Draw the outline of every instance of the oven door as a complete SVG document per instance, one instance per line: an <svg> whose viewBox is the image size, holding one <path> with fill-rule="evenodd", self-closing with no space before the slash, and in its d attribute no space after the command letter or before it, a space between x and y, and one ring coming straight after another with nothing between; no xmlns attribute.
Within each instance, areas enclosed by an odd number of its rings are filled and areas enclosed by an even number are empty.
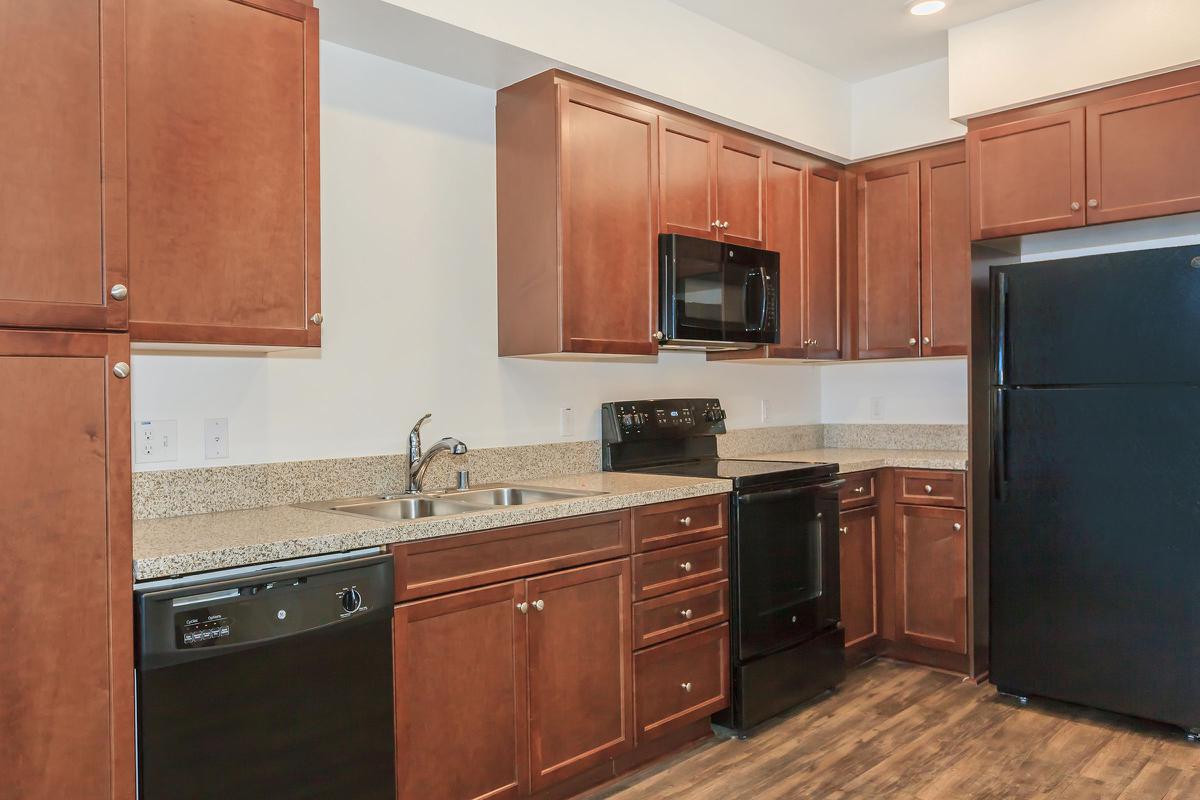
<svg viewBox="0 0 1200 800"><path fill-rule="evenodd" d="M819 484L739 494L734 503L733 559L735 604L735 657L741 661L790 647L838 626L840 617L838 516L839 510L838 488L845 481L839 480Z"/></svg>

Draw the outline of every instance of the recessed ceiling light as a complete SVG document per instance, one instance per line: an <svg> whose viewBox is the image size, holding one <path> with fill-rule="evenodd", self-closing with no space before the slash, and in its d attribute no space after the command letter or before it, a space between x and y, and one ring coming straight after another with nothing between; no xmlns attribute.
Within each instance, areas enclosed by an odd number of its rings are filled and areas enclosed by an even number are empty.
<svg viewBox="0 0 1200 800"><path fill-rule="evenodd" d="M916 0L908 5L908 12L913 15L920 16L925 16L935 14L945 9L947 5L946 0Z"/></svg>

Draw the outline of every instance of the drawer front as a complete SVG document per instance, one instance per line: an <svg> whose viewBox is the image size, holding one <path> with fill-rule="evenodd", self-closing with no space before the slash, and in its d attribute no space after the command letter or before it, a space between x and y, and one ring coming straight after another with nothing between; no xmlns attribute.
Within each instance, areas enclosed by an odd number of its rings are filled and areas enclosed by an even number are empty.
<svg viewBox="0 0 1200 800"><path fill-rule="evenodd" d="M896 474L896 502L903 504L925 505L964 508L966 495L964 472L897 469Z"/></svg>
<svg viewBox="0 0 1200 800"><path fill-rule="evenodd" d="M633 559L634 588L633 599L638 601L714 582L728 577L728 538L721 538L635 555Z"/></svg>
<svg viewBox="0 0 1200 800"><path fill-rule="evenodd" d="M839 493L841 506L843 510L869 506L878 502L878 473L874 471L852 473L842 476L846 482L841 488Z"/></svg>
<svg viewBox="0 0 1200 800"><path fill-rule="evenodd" d="M729 500L727 495L722 494L635 508L633 512L634 552L641 552L678 545L728 534L727 512Z"/></svg>
<svg viewBox="0 0 1200 800"><path fill-rule="evenodd" d="M559 569L625 556L630 553L631 529L629 511L622 510L394 545L396 601L401 601L505 581Z"/></svg>
<svg viewBox="0 0 1200 800"><path fill-rule="evenodd" d="M726 707L729 701L729 625L724 624L634 653L634 680L636 735L638 743L654 738L679 727L704 718Z"/></svg>
<svg viewBox="0 0 1200 800"><path fill-rule="evenodd" d="M727 621L729 617L729 580L723 580L716 583L676 592L634 604L634 649L655 645L704 628Z"/></svg>

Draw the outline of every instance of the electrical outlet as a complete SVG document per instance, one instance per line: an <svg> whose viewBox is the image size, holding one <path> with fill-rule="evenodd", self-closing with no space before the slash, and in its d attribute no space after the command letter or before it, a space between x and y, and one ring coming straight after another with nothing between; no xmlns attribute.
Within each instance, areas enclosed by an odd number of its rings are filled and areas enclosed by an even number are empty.
<svg viewBox="0 0 1200 800"><path fill-rule="evenodd" d="M135 463L150 463L178 461L178 426L176 420L141 420L136 423L134 437Z"/></svg>
<svg viewBox="0 0 1200 800"><path fill-rule="evenodd" d="M770 404L768 400L762 399L760 402L760 412L761 420L764 424L769 421L771 416Z"/></svg>
<svg viewBox="0 0 1200 800"><path fill-rule="evenodd" d="M574 436L574 413L572 408L568 407L564 407L560 409L560 436L565 438Z"/></svg>
<svg viewBox="0 0 1200 800"><path fill-rule="evenodd" d="M884 419L885 414L884 397L870 397L869 408L870 418L874 420L880 420Z"/></svg>
<svg viewBox="0 0 1200 800"><path fill-rule="evenodd" d="M211 418L204 421L205 459L219 459L228 457L228 418Z"/></svg>

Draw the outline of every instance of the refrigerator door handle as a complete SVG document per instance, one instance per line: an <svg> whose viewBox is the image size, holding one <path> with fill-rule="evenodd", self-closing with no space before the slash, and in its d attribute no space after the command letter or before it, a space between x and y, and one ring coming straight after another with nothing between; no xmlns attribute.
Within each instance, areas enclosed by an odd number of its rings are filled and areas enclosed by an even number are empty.
<svg viewBox="0 0 1200 800"><path fill-rule="evenodd" d="M1009 347L1008 338L1008 315L1007 311L1008 277L1005 272L995 272L992 290L992 342L994 362L993 367L994 372L993 379L994 385L1004 385L1007 381L1007 372L1006 365Z"/></svg>
<svg viewBox="0 0 1200 800"><path fill-rule="evenodd" d="M1001 388L993 389L991 426L992 434L992 474L993 494L996 499L1003 500L1006 493L1008 477L1007 470L1006 442L1007 438L1006 424L1007 420L1007 411L1006 390Z"/></svg>

